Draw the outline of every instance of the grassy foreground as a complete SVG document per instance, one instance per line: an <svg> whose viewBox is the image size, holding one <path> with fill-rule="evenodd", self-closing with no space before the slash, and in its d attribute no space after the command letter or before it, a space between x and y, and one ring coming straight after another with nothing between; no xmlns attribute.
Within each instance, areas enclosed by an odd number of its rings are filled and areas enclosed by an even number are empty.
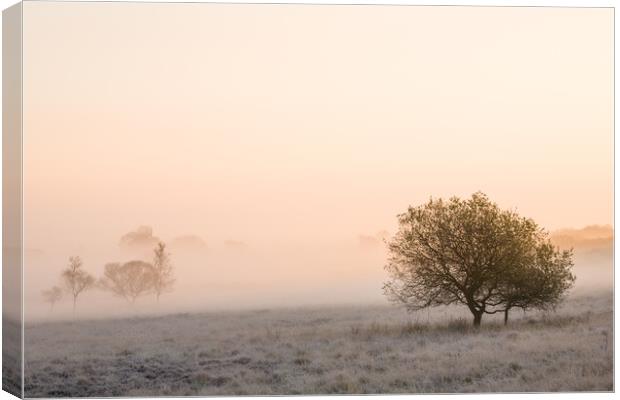
<svg viewBox="0 0 620 400"><path fill-rule="evenodd" d="M26 327L25 393L27 397L80 396L283 394L376 393L428 393L570 391L613 391L612 293L572 296L556 314L514 312L508 326L504 328L500 317L483 319L481 331L472 330L468 312L461 308L438 309L409 314L395 307L385 306L280 309L219 313L187 314L153 317L31 324Z"/></svg>

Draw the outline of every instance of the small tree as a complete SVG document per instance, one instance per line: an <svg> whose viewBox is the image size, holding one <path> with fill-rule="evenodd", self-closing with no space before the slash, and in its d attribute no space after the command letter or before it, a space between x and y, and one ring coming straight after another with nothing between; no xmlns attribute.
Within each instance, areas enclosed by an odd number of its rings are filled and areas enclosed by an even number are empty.
<svg viewBox="0 0 620 400"><path fill-rule="evenodd" d="M104 270L104 276L100 281L100 285L103 289L111 291L114 294L125 299L129 302L133 304L139 296L149 293L154 287L154 268L150 263L135 260L123 264L117 263L110 263L105 265Z"/></svg>
<svg viewBox="0 0 620 400"><path fill-rule="evenodd" d="M574 285L575 277L570 270L573 264L572 259L572 251L561 251L553 246L550 242L541 238L541 243L536 249L529 264L521 268L513 268L502 281L499 287L499 296L502 300L504 316L504 325L508 323L509 311L513 308L520 308L524 310L533 309L549 310L555 308L563 298L565 293Z"/></svg>
<svg viewBox="0 0 620 400"><path fill-rule="evenodd" d="M53 287L47 290L42 291L42 295L45 301L51 304L51 310L53 311L55 303L62 299L62 297L63 293L61 288L57 286L53 286Z"/></svg>
<svg viewBox="0 0 620 400"><path fill-rule="evenodd" d="M173 274L173 267L170 259L170 255L166 250L166 245L160 241L154 251L154 258L153 262L154 272L154 292L158 302L161 295L166 292L171 291L175 280Z"/></svg>
<svg viewBox="0 0 620 400"><path fill-rule="evenodd" d="M62 278L65 284L65 288L73 296L73 312L75 315L76 304L78 297L82 292L91 288L95 285L95 278L87 272L82 269L83 264L81 259L79 256L69 257L69 267L62 272Z"/></svg>
<svg viewBox="0 0 620 400"><path fill-rule="evenodd" d="M507 311L509 301L511 307L525 305L524 297L528 299L528 306L541 306L550 304L562 294L574 279L570 273L570 254L560 253L552 248L546 234L530 219L521 217L513 211L502 210L482 193L475 193L470 199L464 200L454 197L446 201L432 199L427 203L417 207L410 207L407 212L398 216L400 227L399 231L388 243L390 255L386 269L391 279L383 287L390 300L405 304L410 311L433 306L456 304L466 305L472 314L474 326L480 326L482 315ZM540 282L531 288L523 285L528 271L532 270L541 271ZM556 287L556 294L540 293ZM512 298L511 289L516 289Z"/></svg>

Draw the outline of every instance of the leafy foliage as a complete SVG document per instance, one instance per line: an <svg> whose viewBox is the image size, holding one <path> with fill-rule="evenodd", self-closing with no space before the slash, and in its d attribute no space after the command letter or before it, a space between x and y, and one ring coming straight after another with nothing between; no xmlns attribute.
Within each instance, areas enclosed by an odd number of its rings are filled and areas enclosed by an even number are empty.
<svg viewBox="0 0 620 400"><path fill-rule="evenodd" d="M466 201L453 196L448 201L432 199L427 203L417 207L409 207L408 211L398 216L400 228L398 232L388 243L390 254L386 269L391 279L384 286L385 294L393 301L405 304L410 311L438 305L465 304L474 315L474 325L479 325L483 314L488 313L505 312L512 307L531 308L543 308L557 304L564 292L573 285L574 277L570 272L572 265L572 253L562 252L552 246L546 232L539 228L533 220L519 216L515 211L502 210L485 195L479 192Z"/></svg>

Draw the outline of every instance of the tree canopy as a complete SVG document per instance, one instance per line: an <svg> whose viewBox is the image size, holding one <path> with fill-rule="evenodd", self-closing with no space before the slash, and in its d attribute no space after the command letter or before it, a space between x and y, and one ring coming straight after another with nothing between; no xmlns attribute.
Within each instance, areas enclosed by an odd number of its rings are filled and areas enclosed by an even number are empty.
<svg viewBox="0 0 620 400"><path fill-rule="evenodd" d="M149 293L154 289L155 276L155 272L151 264L143 261L136 260L123 263L109 263L104 266L104 275L100 282L100 286L116 295L125 299L130 303L134 303L139 296Z"/></svg>
<svg viewBox="0 0 620 400"><path fill-rule="evenodd" d="M482 315L503 312L507 315L510 308L519 307L524 309L553 307L559 302L567 289L571 287L575 279L570 270L572 266L572 252L561 251L552 245L546 232L530 219L522 217L512 210L502 210L483 193L478 192L465 200L453 197L446 201L432 199L423 205L408 208L407 212L398 215L399 231L388 243L390 255L386 267L390 279L384 286L384 291L390 300L404 304L410 311L439 305L462 304L467 306L474 318L473 325L480 325Z"/></svg>

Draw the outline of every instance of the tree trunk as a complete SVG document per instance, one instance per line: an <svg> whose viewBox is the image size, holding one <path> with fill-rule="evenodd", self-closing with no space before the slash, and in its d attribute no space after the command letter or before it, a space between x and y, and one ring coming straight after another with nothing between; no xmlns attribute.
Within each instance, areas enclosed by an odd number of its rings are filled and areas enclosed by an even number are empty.
<svg viewBox="0 0 620 400"><path fill-rule="evenodd" d="M481 325L482 312L475 312L474 315L473 326L477 328Z"/></svg>
<svg viewBox="0 0 620 400"><path fill-rule="evenodd" d="M76 304L77 296L74 296L73 301L73 318L75 319Z"/></svg>
<svg viewBox="0 0 620 400"><path fill-rule="evenodd" d="M506 326L508 322L509 309L507 308L504 312L504 325Z"/></svg>

